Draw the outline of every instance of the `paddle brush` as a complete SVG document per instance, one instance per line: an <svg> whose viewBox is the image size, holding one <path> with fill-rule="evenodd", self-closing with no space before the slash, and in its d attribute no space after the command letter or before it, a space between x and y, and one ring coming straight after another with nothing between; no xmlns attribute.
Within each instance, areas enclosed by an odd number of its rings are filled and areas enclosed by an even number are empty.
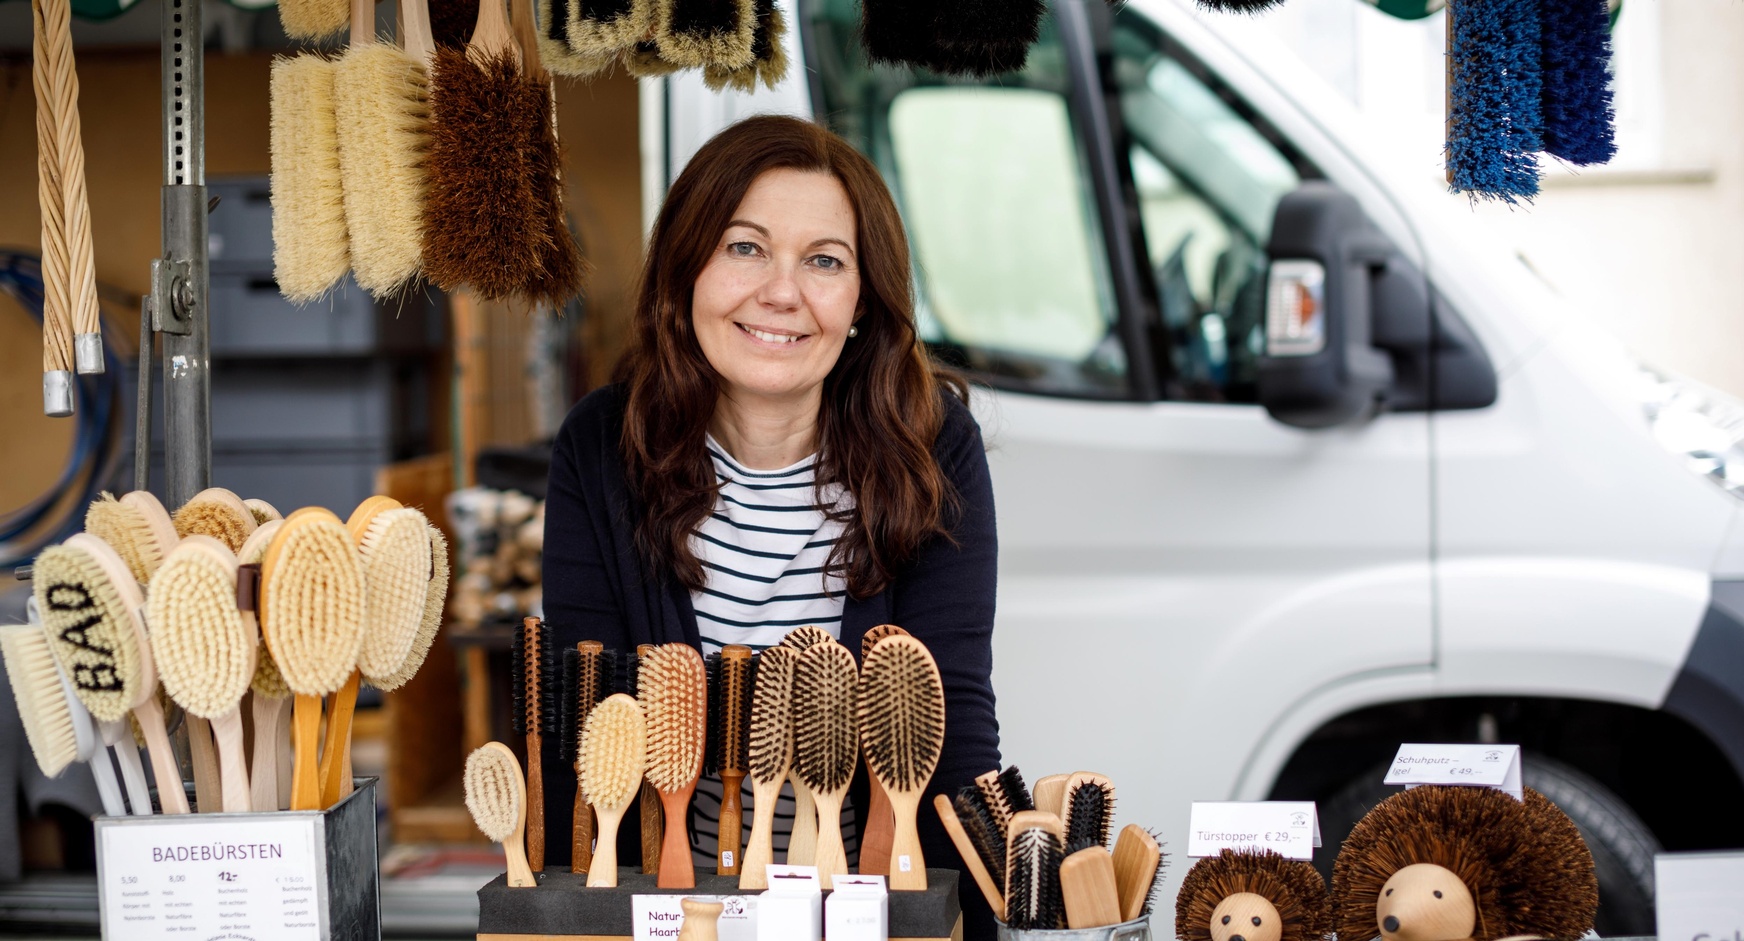
<svg viewBox="0 0 1744 941"><path fill-rule="evenodd" d="M1495 199L1510 204L1536 196L1540 184L1536 152L1543 148L1543 135L1540 27L1537 0L1461 0L1449 7L1447 75L1447 179L1452 190Z"/></svg>
<svg viewBox="0 0 1744 941"><path fill-rule="evenodd" d="M335 110L335 63L319 54L306 53L291 57L273 58L269 86L270 120L269 188L272 210L274 278L283 296L297 305L323 298L345 275L351 266ZM340 2L334 32L344 25L346 4Z"/></svg>
<svg viewBox="0 0 1744 941"><path fill-rule="evenodd" d="M790 782L794 796L795 810L785 860L787 865L814 865L818 843L818 817L814 795L795 770L790 773ZM816 626L806 625L789 632L779 644L801 652L819 644L837 642L828 632Z"/></svg>
<svg viewBox="0 0 1744 941"><path fill-rule="evenodd" d="M209 488L197 494L175 512L172 519L179 536L202 535L216 539L234 554L239 550L256 528L253 514L233 492L222 488Z"/></svg>
<svg viewBox="0 0 1744 941"><path fill-rule="evenodd" d="M268 648L295 697L293 724L294 758L290 810L321 810L316 754L322 696L339 691L354 670L363 641L367 591L363 568L349 531L331 512L316 507L293 512L282 524L263 556L260 599L260 627Z"/></svg>
<svg viewBox="0 0 1744 941"><path fill-rule="evenodd" d="M466 805L480 831L489 839L503 846L506 859L507 883L509 887L533 887L537 885L522 845L529 801L522 777L520 765L510 747L498 742L489 742L468 756L463 776Z"/></svg>
<svg viewBox="0 0 1744 941"><path fill-rule="evenodd" d="M1541 31L1542 104L1545 152L1578 166L1607 163L1615 154L1615 115L1609 65L1612 56L1609 9L1606 0L1538 0Z"/></svg>
<svg viewBox="0 0 1744 941"><path fill-rule="evenodd" d="M1332 927L1332 917L1325 881L1311 863L1290 860L1268 850L1255 853L1224 849L1218 856L1202 858L1186 873L1176 903L1176 936L1184 941L1231 941L1235 936L1254 941L1323 941Z"/></svg>
<svg viewBox="0 0 1744 941"><path fill-rule="evenodd" d="M621 52L634 46L652 31L654 24L654 0L568 0L564 29L569 46L577 56L592 60L603 60L608 64Z"/></svg>
<svg viewBox="0 0 1744 941"><path fill-rule="evenodd" d="M894 821L885 789L876 776L869 777L870 797L866 813L866 821L860 843L858 871L862 874L888 875L889 871L890 848L893 835ZM861 659L862 665L880 640L893 636L907 636L907 632L895 625L887 624L873 627L862 636Z"/></svg>
<svg viewBox="0 0 1744 941"><path fill-rule="evenodd" d="M512 639L511 719L512 731L525 736L527 758L526 777L528 808L526 824L526 844L528 861L535 871L543 871L545 839L542 775L543 735L557 733L556 697L558 676L555 649L548 644L543 621L534 617L526 617Z"/></svg>
<svg viewBox="0 0 1744 941"><path fill-rule="evenodd" d="M281 786L281 778L288 782L291 764L281 754L289 745L292 693L262 640L256 652L256 669L250 683L253 743L250 765L251 802L256 813L281 810L289 798L289 788ZM258 636L260 565L266 550L282 525L282 518L263 521L238 555L238 599L243 615Z"/></svg>
<svg viewBox="0 0 1744 941"><path fill-rule="evenodd" d="M1082 772L1072 775L1068 782L1063 805L1066 848L1068 855L1092 846L1107 847L1110 839L1115 799L1115 790L1111 782L1103 775Z"/></svg>
<svg viewBox="0 0 1744 941"><path fill-rule="evenodd" d="M856 725L857 672L853 656L845 646L833 642L814 645L801 653L795 667L793 685L794 769L815 798L818 834L815 861L824 890L832 887L832 876L848 872L841 828L841 807L858 760L859 744Z"/></svg>
<svg viewBox="0 0 1744 941"><path fill-rule="evenodd" d="M969 836L953 803L945 794L935 795L934 806L946 831L956 848L965 865L993 912L1002 914L1005 910L1002 881L996 882L988 867L989 858Z"/></svg>
<svg viewBox="0 0 1744 941"><path fill-rule="evenodd" d="M647 728L641 705L632 697L620 693L609 696L596 707L584 722L579 747L579 787L586 793L599 820L597 844L589 868L587 882L588 887L612 887L617 885L617 833L626 810L637 794L646 768L647 746Z"/></svg>
<svg viewBox="0 0 1744 941"><path fill-rule="evenodd" d="M254 677L259 640L253 623L245 619L237 603L237 560L230 550L213 538L195 535L184 538L152 579L147 607L153 654L166 691L187 713L208 720L216 738L222 782L222 805L224 812L249 812L253 806L245 756L240 705Z"/></svg>
<svg viewBox="0 0 1744 941"><path fill-rule="evenodd" d="M593 813L589 806L585 789L578 785L581 769L580 734L593 710L610 693L603 644L589 639L563 651L563 669L564 694L560 703L560 759L573 761L578 780L572 819L572 873L587 873L591 862L595 830Z"/></svg>
<svg viewBox="0 0 1744 941"><path fill-rule="evenodd" d="M683 643L656 646L644 659L640 669L639 694L648 722L648 765L646 777L658 793L664 812L665 825L657 884L660 888L693 888L695 883L687 825L688 809L702 765L706 734L706 685L704 661L695 649Z"/></svg>
<svg viewBox="0 0 1744 941"><path fill-rule="evenodd" d="M740 890L759 890L768 888L766 869L773 861L773 829L776 809L783 783L790 774L793 753L792 700L793 671L800 652L790 647L775 646L758 655L754 678L747 749L748 771L753 783L753 829L740 871Z"/></svg>
<svg viewBox="0 0 1744 941"><path fill-rule="evenodd" d="M1066 924L1060 881L1060 866L1064 858L1060 818L1043 811L1024 811L1013 815L1010 821L1006 865L1006 924L1014 930L1049 930L1063 928Z"/></svg>
<svg viewBox="0 0 1744 941"><path fill-rule="evenodd" d="M830 643L837 643L836 639L828 632L821 628L812 625L808 625L797 628L785 635L780 642L780 646L792 648L799 651L803 651L819 644Z"/></svg>
<svg viewBox="0 0 1744 941"><path fill-rule="evenodd" d="M1150 913L1162 877L1164 855L1155 836L1139 826L1129 824L1121 832L1115 842L1113 856L1122 922L1131 921Z"/></svg>
<svg viewBox="0 0 1744 941"><path fill-rule="evenodd" d="M747 94L754 93L759 81L772 91L785 79L788 68L788 59L784 41L787 29L785 16L773 0L754 0L756 23L752 43L751 61L738 69L709 64L703 71L703 78L706 86L715 92L730 87Z"/></svg>
<svg viewBox="0 0 1744 941"><path fill-rule="evenodd" d="M916 822L920 799L937 766L944 737L945 703L942 681L936 663L924 645L910 636L897 636L878 642L866 656L856 692L859 738L863 742L868 771L887 793L894 820L894 835L887 858L890 889L924 891L928 882Z"/></svg>
<svg viewBox="0 0 1744 941"><path fill-rule="evenodd" d="M717 875L738 876L741 870L742 828L742 786L748 770L751 697L754 683L752 649L741 645L726 645L718 656L717 680L710 694L710 710L707 727L710 749L717 756L708 770L719 775L723 790L718 829Z"/></svg>
<svg viewBox="0 0 1744 941"><path fill-rule="evenodd" d="M85 518L85 532L103 540L119 555L137 582L146 583L173 547L179 537L170 516L151 493L135 490L118 499L106 492L88 506Z"/></svg>

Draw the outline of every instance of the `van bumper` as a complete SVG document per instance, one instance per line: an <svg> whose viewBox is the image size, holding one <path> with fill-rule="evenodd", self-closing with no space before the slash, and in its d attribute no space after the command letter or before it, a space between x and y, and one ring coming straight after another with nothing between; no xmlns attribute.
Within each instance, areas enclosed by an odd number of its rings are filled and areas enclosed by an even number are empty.
<svg viewBox="0 0 1744 941"><path fill-rule="evenodd" d="M1712 585L1709 607L1688 654L1664 701L1663 710L1686 720L1707 736L1725 755L1740 779L1744 781L1744 580L1715 580Z"/></svg>

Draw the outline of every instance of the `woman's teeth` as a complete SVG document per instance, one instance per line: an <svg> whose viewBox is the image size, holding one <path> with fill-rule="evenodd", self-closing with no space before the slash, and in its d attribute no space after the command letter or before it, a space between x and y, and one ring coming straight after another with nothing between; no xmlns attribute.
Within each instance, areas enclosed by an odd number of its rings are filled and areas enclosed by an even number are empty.
<svg viewBox="0 0 1744 941"><path fill-rule="evenodd" d="M803 335L788 335L771 333L746 326L740 325L743 330L753 336L766 342L781 343L790 343L801 339Z"/></svg>

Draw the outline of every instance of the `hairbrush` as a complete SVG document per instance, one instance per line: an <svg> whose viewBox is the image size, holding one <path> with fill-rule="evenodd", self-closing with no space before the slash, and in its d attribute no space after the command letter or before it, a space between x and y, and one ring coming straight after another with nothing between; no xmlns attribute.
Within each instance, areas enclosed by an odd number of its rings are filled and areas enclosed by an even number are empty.
<svg viewBox="0 0 1744 941"><path fill-rule="evenodd" d="M965 865L992 910L996 913L1003 913L1006 908L1001 885L996 883L981 852L969 837L951 800L946 795L940 794L934 797L934 806L946 831L956 848Z"/></svg>
<svg viewBox="0 0 1744 941"><path fill-rule="evenodd" d="M198 534L212 537L222 543L233 553L239 551L246 539L257 527L254 516L236 494L223 488L209 488L198 493L174 513L172 519L177 532L181 536Z"/></svg>
<svg viewBox="0 0 1744 941"><path fill-rule="evenodd" d="M953 806L967 837L1003 895L1006 883L1007 841L1005 832L997 823L978 789L972 785L960 789L953 801Z"/></svg>
<svg viewBox="0 0 1744 941"><path fill-rule="evenodd" d="M147 605L152 650L165 690L187 713L210 721L216 739L222 782L222 806L225 812L247 812L253 808L244 749L240 703L253 681L258 640L254 624L245 620L237 602L237 563L234 555L222 543L208 537L190 536L183 539L153 577Z"/></svg>
<svg viewBox="0 0 1744 941"><path fill-rule="evenodd" d="M572 819L572 873L588 872L592 857L595 831L594 815L583 787L579 785L581 770L580 734L593 710L609 693L603 645L597 641L586 640L564 651L564 693L560 708L560 758L574 761L578 784Z"/></svg>
<svg viewBox="0 0 1744 941"><path fill-rule="evenodd" d="M997 769L983 773L976 777L973 782L1002 839L1009 834L1009 819L1019 810L1012 806L1007 790L1001 782L1002 772Z"/></svg>
<svg viewBox="0 0 1744 941"><path fill-rule="evenodd" d="M812 646L801 653L795 667L793 684L794 770L816 800L818 841L814 864L820 873L822 889L831 889L833 875L848 873L841 828L841 807L858 760L856 717L857 669L849 649L833 641Z"/></svg>
<svg viewBox="0 0 1744 941"><path fill-rule="evenodd" d="M289 766L281 761L281 752L288 746L291 693L263 641L257 648L255 673L251 681L250 709L253 729L251 758L249 764L252 807L257 812L277 811L289 796L280 788L281 764L288 779ZM257 637L260 561L282 524L280 518L263 521L245 543L238 555L238 600L244 619L249 621Z"/></svg>
<svg viewBox="0 0 1744 941"><path fill-rule="evenodd" d="M720 742L718 771L723 787L723 797L719 816L717 874L726 876L739 875L741 870L742 828L742 787L748 771L751 697L754 679L754 663L752 649L739 645L728 645L720 652L718 693L711 698L718 703L719 711L709 717L709 737Z"/></svg>
<svg viewBox="0 0 1744 941"><path fill-rule="evenodd" d="M1066 784L1071 775L1067 774L1052 774L1038 779L1033 786L1032 795L1036 809L1055 813L1064 819L1065 813L1063 805Z"/></svg>
<svg viewBox="0 0 1744 941"><path fill-rule="evenodd" d="M1122 922L1134 920L1149 912L1152 893L1161 872L1163 855L1158 841L1152 834L1135 824L1130 824L1123 828L1115 842L1113 858Z"/></svg>
<svg viewBox="0 0 1744 941"><path fill-rule="evenodd" d="M1085 929L1106 927L1121 923L1121 914L1114 866L1110 852L1099 845L1093 845L1067 855L1061 863L1059 878L1068 929Z"/></svg>
<svg viewBox="0 0 1744 941"><path fill-rule="evenodd" d="M1092 845L1107 847L1110 836L1114 812L1115 790L1108 778L1099 774L1078 771L1069 778L1063 800L1063 810L1067 853L1073 853Z"/></svg>
<svg viewBox="0 0 1744 941"><path fill-rule="evenodd" d="M170 516L155 496L145 491L135 491L117 498L105 492L88 507L85 518L85 531L109 544L121 558L137 582L145 584L179 538Z"/></svg>
<svg viewBox="0 0 1744 941"><path fill-rule="evenodd" d="M1060 865L1064 857L1060 818L1047 812L1034 810L1015 813L1008 822L1006 877L1006 924L1014 930L1051 930L1065 927L1064 908L1060 883Z"/></svg>
<svg viewBox="0 0 1744 941"><path fill-rule="evenodd" d="M869 798L860 845L858 870L861 874L889 875L890 844L893 837L894 822L888 797L882 784L876 776L869 776ZM894 636L908 636L906 631L892 623L870 628L862 637L860 658L863 665L878 641Z"/></svg>
<svg viewBox="0 0 1744 941"><path fill-rule="evenodd" d="M1250 941L1321 941L1331 929L1332 919L1325 881L1311 863L1289 860L1268 850L1254 853L1225 849L1217 856L1200 859L1186 875L1176 901L1176 935L1185 941L1231 941L1238 937Z"/></svg>
<svg viewBox="0 0 1744 941"><path fill-rule="evenodd" d="M803 651L819 644L836 643L836 639L827 631L814 625L807 625L795 629L786 634L780 642L780 646L788 647Z"/></svg>
<svg viewBox="0 0 1744 941"><path fill-rule="evenodd" d="M617 833L626 810L636 796L645 772L647 752L647 727L641 705L632 697L619 693L608 697L595 708L583 724L579 750L579 786L586 794L599 821L596 847L588 870L587 883L588 887L611 887L617 885Z"/></svg>
<svg viewBox="0 0 1744 941"><path fill-rule="evenodd" d="M641 786L639 808L642 851L642 873L647 874L658 874L660 866L663 837L663 821L659 795L651 783L645 780ZM628 688L626 692L640 700L641 672L645 660L655 648L655 644L638 645L635 655L627 657L626 675Z"/></svg>
<svg viewBox="0 0 1744 941"><path fill-rule="evenodd" d="M511 649L517 652L515 675L511 680L512 700L512 730L525 736L527 754L526 783L528 806L526 817L526 847L529 865L536 871L543 871L545 838L542 774L543 735L556 733L556 691L553 687L557 679L554 652L546 640L543 622L539 618L526 617L515 633Z"/></svg>
<svg viewBox="0 0 1744 941"><path fill-rule="evenodd" d="M658 646L647 655L640 669L639 692L648 723L648 764L646 776L659 795L664 812L665 826L657 884L659 888L693 888L695 881L689 845L687 821L689 805L701 771L706 734L706 680L703 659L696 649L680 642Z"/></svg>
<svg viewBox="0 0 1744 941"><path fill-rule="evenodd" d="M889 852L889 885L892 890L926 890L927 880L916 821L920 799L936 768L944 739L945 705L943 686L936 662L922 642L904 635L879 642L865 658L857 690L858 729L870 774L887 793L895 830Z"/></svg>
<svg viewBox="0 0 1744 941"><path fill-rule="evenodd" d="M792 707L791 703L793 674L799 652L792 648L776 646L759 653L754 676L748 744L748 771L753 783L753 829L740 871L740 890L759 890L768 888L766 867L773 862L773 830L775 811L783 783L791 771L793 748Z"/></svg>
<svg viewBox="0 0 1744 941"><path fill-rule="evenodd" d="M507 884L511 887L533 887L537 884L526 858L522 844L529 799L524 787L520 765L513 752L500 742L489 742L472 753L466 761L463 780L466 805L480 831L489 839L503 846L507 864Z"/></svg>
<svg viewBox="0 0 1744 941"><path fill-rule="evenodd" d="M288 516L263 555L258 615L263 638L286 683L294 694L293 747L294 758L290 810L321 810L317 758L321 697L339 690L353 672L363 639L366 584L361 563L348 530L329 510L306 507Z"/></svg>
<svg viewBox="0 0 1744 941"><path fill-rule="evenodd" d="M787 865L811 865L815 863L819 836L818 817L814 795L795 771L790 771L789 780L793 791L795 808L785 858ZM801 652L815 645L836 642L827 631L812 625L796 628L785 636L779 645Z"/></svg>

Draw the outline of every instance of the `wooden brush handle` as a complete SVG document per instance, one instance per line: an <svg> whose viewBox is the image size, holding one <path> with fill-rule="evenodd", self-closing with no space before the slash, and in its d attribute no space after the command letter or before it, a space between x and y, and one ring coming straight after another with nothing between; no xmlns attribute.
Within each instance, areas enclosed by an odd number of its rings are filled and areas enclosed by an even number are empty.
<svg viewBox="0 0 1744 941"><path fill-rule="evenodd" d="M319 779L317 773L317 753L321 712L321 696L299 694L295 696L292 734L294 758L290 807L293 811L321 810Z"/></svg>
<svg viewBox="0 0 1744 941"><path fill-rule="evenodd" d="M333 695L328 717L325 743L320 757L319 774L321 782L320 797L323 807L331 806L350 792L346 787L346 763L342 756L349 754L352 722L361 678L361 673L355 669L340 690Z"/></svg>
<svg viewBox="0 0 1744 941"><path fill-rule="evenodd" d="M284 699L270 699L255 692L251 698L251 712L253 724L253 743L250 770L250 792L252 809L257 812L271 812L279 809L277 792L279 747L273 736L279 722L278 711L289 703Z"/></svg>
<svg viewBox="0 0 1744 941"><path fill-rule="evenodd" d="M105 738L114 742L110 747L114 752L120 770L131 816L149 816L154 814L150 794L137 749L124 718L114 723L113 734L106 734Z"/></svg>
<svg viewBox="0 0 1744 941"><path fill-rule="evenodd" d="M617 837L627 807L620 807L613 809L598 808L596 812L598 819L598 832L597 848L593 854L588 871L586 883L587 887L614 887L618 884Z"/></svg>
<svg viewBox="0 0 1744 941"><path fill-rule="evenodd" d="M399 8L402 47L428 69L435 49L432 28L430 22L427 0L401 0Z"/></svg>
<svg viewBox="0 0 1744 941"><path fill-rule="evenodd" d="M505 853L507 883L508 887L536 887L537 881L534 875L523 847L524 825L518 824L509 840L502 845Z"/></svg>
<svg viewBox="0 0 1744 941"><path fill-rule="evenodd" d="M527 806L526 821L526 849L527 861L534 871L543 871L545 852L545 821L542 776L542 736L536 726L530 725L526 736L527 760L525 765Z"/></svg>
<svg viewBox="0 0 1744 941"><path fill-rule="evenodd" d="M832 889L832 876L848 872L845 849L840 824L841 810L845 792L819 793L814 795L817 811L817 840L815 861L821 880L821 887L826 890Z"/></svg>
<svg viewBox="0 0 1744 941"><path fill-rule="evenodd" d="M741 789L746 773L722 770L723 796L719 816L718 839L717 874L727 876L740 874L742 863L742 800Z"/></svg>
<svg viewBox="0 0 1744 941"><path fill-rule="evenodd" d="M1110 852L1099 846L1093 846L1068 856L1060 866L1060 880L1068 927L1072 929L1084 929L1104 927L1122 923L1114 866Z"/></svg>
<svg viewBox="0 0 1744 941"><path fill-rule="evenodd" d="M277 716L278 724L273 736L278 749L277 766L279 776L276 789L279 810L288 810L293 787L294 769L294 753L293 732L294 712L292 699L282 700Z"/></svg>
<svg viewBox="0 0 1744 941"><path fill-rule="evenodd" d="M578 780L572 818L572 861L571 872L576 873L588 873L593 855L592 843L595 831L594 814L587 802Z"/></svg>
<svg viewBox="0 0 1744 941"><path fill-rule="evenodd" d="M375 43L375 0L350 0L350 31L349 44L353 49Z"/></svg>
<svg viewBox="0 0 1744 941"><path fill-rule="evenodd" d="M754 781L753 808L753 826L749 844L745 849L739 873L739 886L741 890L762 890L768 887L766 869L773 861L773 828L776 805L779 799L782 781L777 779L768 783Z"/></svg>
<svg viewBox="0 0 1744 941"><path fill-rule="evenodd" d="M171 748L160 703L155 694L133 710L146 740L154 777L158 790L158 800L163 814L187 814L189 809L183 782Z"/></svg>
<svg viewBox="0 0 1744 941"><path fill-rule="evenodd" d="M657 882L658 888L695 888L695 880L686 818L695 786L694 780L688 787L670 793L658 792L664 812L665 824Z"/></svg>
<svg viewBox="0 0 1744 941"><path fill-rule="evenodd" d="M519 63L520 53L506 13L506 0L481 0L474 30L467 46L467 55L476 65L486 58L507 53Z"/></svg>
<svg viewBox="0 0 1744 941"><path fill-rule="evenodd" d="M1121 908L1122 922L1134 920L1142 914L1150 893L1161 858L1160 847L1149 833L1134 823L1123 828L1116 840L1113 855L1117 889Z"/></svg>
<svg viewBox="0 0 1744 941"><path fill-rule="evenodd" d="M996 885L962 825L949 798L943 794L935 796L934 805L943 825L964 863L993 912L1000 917L1004 915L1006 907L1002 889Z"/></svg>
<svg viewBox="0 0 1744 941"><path fill-rule="evenodd" d="M892 841L890 846L888 884L891 890L925 891L928 887L925 862L917 830L917 817L922 791L889 792L889 808L894 820Z"/></svg>
<svg viewBox="0 0 1744 941"><path fill-rule="evenodd" d="M203 813L217 812L222 803L222 792L221 779L210 724L205 720L186 713L183 727L187 729L195 783L196 809Z"/></svg>
<svg viewBox="0 0 1744 941"><path fill-rule="evenodd" d="M243 724L240 710L236 709L212 722L220 763L222 786L222 805L226 813L245 813L252 810L250 782L246 765Z"/></svg>
<svg viewBox="0 0 1744 941"><path fill-rule="evenodd" d="M548 82L551 76L541 61L538 49L538 37L532 0L509 0L511 25L527 76L534 81Z"/></svg>
<svg viewBox="0 0 1744 941"><path fill-rule="evenodd" d="M680 901L683 917L677 941L718 941L718 921L724 907L723 902L685 898Z"/></svg>
<svg viewBox="0 0 1744 941"><path fill-rule="evenodd" d="M785 860L787 865L814 865L816 858L819 835L818 816L814 794L795 776L790 776L795 802L795 812Z"/></svg>
<svg viewBox="0 0 1744 941"><path fill-rule="evenodd" d="M640 811L642 854L643 862L641 871L645 874L655 874L659 872L662 855L663 829L662 813L659 793L645 780L640 791Z"/></svg>
<svg viewBox="0 0 1744 941"><path fill-rule="evenodd" d="M867 811L867 820L861 840L858 871L862 874L891 875L891 852L895 822L892 815L891 802L888 794L876 775L869 775L870 795Z"/></svg>

